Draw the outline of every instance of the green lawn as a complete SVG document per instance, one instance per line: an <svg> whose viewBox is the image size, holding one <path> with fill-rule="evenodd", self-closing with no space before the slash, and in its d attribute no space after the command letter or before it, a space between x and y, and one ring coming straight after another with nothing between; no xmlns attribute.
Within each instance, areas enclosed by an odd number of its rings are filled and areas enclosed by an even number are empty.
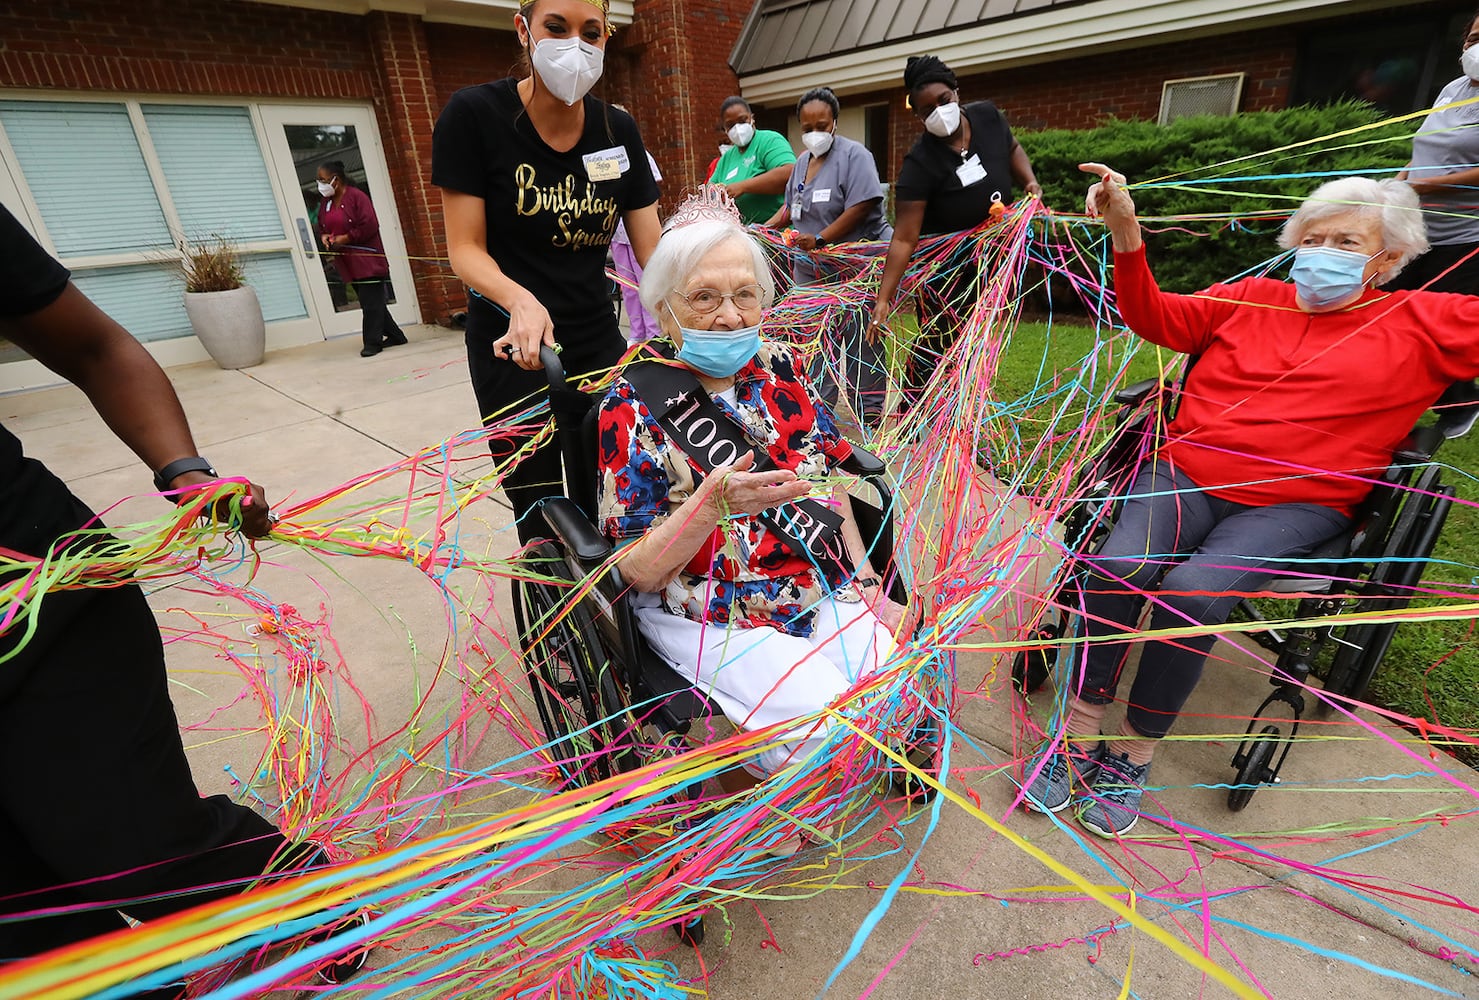
<svg viewBox="0 0 1479 1000"><path fill-rule="evenodd" d="M1160 361L1154 348L1144 345L1125 361L1127 341L1114 338L1096 348L1092 329L1068 323L1023 323L1019 325L1000 359L994 396L1007 405L1000 427L993 430L990 446L999 469L1023 472L1024 482L1050 481L1056 472L1051 448L1034 459L1033 444L1051 429L1058 433L1084 417L1089 398L1107 398L1112 384L1122 385L1158 374ZM1408 716L1435 721L1470 734L1479 733L1479 644L1474 641L1475 620L1403 625L1398 632L1366 699ZM1455 504L1424 580L1441 586L1444 581L1468 589L1479 581L1479 510ZM1479 500L1479 485L1470 476L1479 472L1479 433L1478 429L1468 437L1446 443L1439 456L1461 500ZM1063 407L1064 389L1079 379L1091 387L1072 399L1086 401ZM1456 749L1460 758L1479 766L1479 748L1467 744ZM1082 364L1087 352L1096 359L1096 370Z"/></svg>

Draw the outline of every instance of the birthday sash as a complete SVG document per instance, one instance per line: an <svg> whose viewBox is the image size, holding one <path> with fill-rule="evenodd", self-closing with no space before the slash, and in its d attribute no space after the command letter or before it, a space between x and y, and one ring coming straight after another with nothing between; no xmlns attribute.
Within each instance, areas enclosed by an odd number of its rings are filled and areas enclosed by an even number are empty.
<svg viewBox="0 0 1479 1000"><path fill-rule="evenodd" d="M666 435L704 476L752 451L758 456L753 471L770 471L776 468L765 447L752 441L745 432L712 398L691 372L674 365L648 361L628 365L621 373L634 388ZM843 540L841 515L823 503L805 498L784 503L758 514L759 518L793 554L819 568L834 587L854 574Z"/></svg>

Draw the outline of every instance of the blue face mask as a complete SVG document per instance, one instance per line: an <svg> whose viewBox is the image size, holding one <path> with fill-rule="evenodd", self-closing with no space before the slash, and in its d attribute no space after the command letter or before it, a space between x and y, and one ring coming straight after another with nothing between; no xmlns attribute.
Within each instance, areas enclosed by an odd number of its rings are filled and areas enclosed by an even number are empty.
<svg viewBox="0 0 1479 1000"><path fill-rule="evenodd" d="M1295 258L1290 274L1299 295L1307 303L1316 307L1322 307L1353 297L1365 288L1365 265L1384 250L1368 256L1357 252L1328 247L1298 247L1295 252Z"/></svg>
<svg viewBox="0 0 1479 1000"><path fill-rule="evenodd" d="M756 325L733 330L716 331L691 329L679 326L683 343L674 357L704 374L716 378L726 378L734 375L757 354L761 346L760 325Z"/></svg>

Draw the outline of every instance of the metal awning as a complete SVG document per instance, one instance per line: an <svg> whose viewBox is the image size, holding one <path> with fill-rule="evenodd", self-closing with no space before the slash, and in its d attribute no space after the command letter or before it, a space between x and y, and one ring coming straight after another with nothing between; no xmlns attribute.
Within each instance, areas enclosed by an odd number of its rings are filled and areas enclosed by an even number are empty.
<svg viewBox="0 0 1479 1000"><path fill-rule="evenodd" d="M731 65L740 76L828 57L849 51L960 29L965 29L1053 8L1072 7L1090 0L758 0L731 56Z"/></svg>
<svg viewBox="0 0 1479 1000"><path fill-rule="evenodd" d="M826 84L842 95L897 88L909 54L934 53L962 76L1058 60L1075 53L1105 53L1250 30L1279 30L1283 26L1415 5L1422 0L1169 0L757 0L730 56L746 98L761 104L787 104L810 87Z"/></svg>

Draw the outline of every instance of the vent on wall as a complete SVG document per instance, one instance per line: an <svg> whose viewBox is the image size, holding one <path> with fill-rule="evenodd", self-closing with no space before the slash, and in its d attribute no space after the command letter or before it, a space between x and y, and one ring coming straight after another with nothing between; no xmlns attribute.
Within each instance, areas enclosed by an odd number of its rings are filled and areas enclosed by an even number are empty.
<svg viewBox="0 0 1479 1000"><path fill-rule="evenodd" d="M1196 115L1231 115L1238 111L1245 73L1170 80L1164 83L1158 123L1165 125L1180 118Z"/></svg>

